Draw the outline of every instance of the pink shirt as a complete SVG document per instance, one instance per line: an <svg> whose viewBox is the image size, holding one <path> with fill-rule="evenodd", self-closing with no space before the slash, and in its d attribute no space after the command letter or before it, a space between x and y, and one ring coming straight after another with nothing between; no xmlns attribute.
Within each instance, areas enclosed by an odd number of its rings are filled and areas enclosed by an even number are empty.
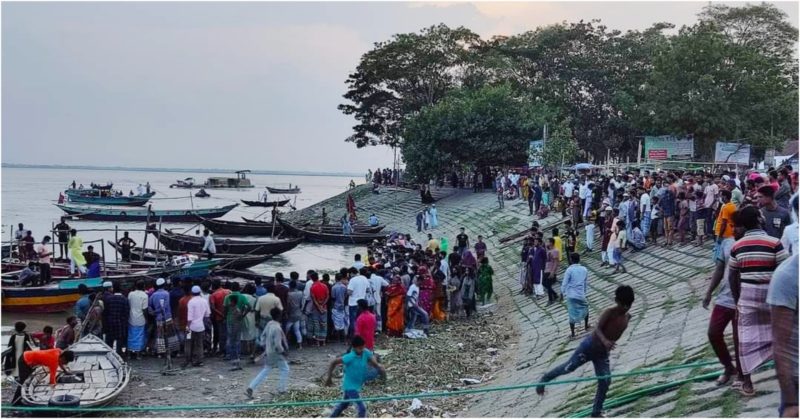
<svg viewBox="0 0 800 419"><path fill-rule="evenodd" d="M39 262L42 263L50 264L52 255L42 256L40 255L51 253L51 249L46 246L42 244L39 244L36 249L36 252L39 256Z"/></svg>

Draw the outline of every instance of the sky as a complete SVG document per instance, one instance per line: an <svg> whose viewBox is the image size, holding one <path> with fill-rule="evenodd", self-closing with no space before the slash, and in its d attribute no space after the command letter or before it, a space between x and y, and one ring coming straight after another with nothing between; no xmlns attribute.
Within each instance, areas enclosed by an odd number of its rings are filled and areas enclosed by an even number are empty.
<svg viewBox="0 0 800 419"><path fill-rule="evenodd" d="M624 30L645 28L656 22L668 21L678 26L694 24L697 12L708 2L469 2L447 3L419 2L291 2L168 2L2 2L2 163L156 167L359 172L392 165L392 150L383 146L359 149L343 140L351 134L355 120L336 109L346 90L345 80L372 45L397 33L413 32L438 23L468 27L482 36L509 35L564 21L599 19L608 27ZM798 2L776 3L798 27Z"/></svg>

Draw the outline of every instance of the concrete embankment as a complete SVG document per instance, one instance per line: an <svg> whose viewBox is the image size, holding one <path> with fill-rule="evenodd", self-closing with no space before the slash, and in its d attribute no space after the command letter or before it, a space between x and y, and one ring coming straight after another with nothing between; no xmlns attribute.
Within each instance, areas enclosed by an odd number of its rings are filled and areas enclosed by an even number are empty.
<svg viewBox="0 0 800 419"><path fill-rule="evenodd" d="M611 274L612 270L600 267L599 251L584 256L583 262L590 271L589 289L590 321L593 325L603 309L613 305L613 292L620 283L632 286L636 294L631 323L611 357L612 373L621 373L643 368L653 368L716 359L705 335L710 314L701 304L713 266L710 247L689 246L651 247L637 254L625 253L628 274ZM546 299L537 300L519 294L518 269L520 241L502 245L500 239L529 227L532 221L525 201L508 201L501 211L493 194L444 188L434 192L441 225L433 232L436 237L448 237L451 243L462 225L472 240L482 233L489 246L488 255L497 275L495 279L497 310L494 315L505 319L518 342L509 346L508 362L488 385L516 385L537 381L545 371L567 360L579 341L570 339L566 307L560 303L546 308ZM691 382L607 411L610 416L736 416L763 417L776 415L779 398L778 384L771 369L753 375L757 395L746 399L727 386L718 388L713 381ZM549 387L544 398L538 397L532 389L492 393L471 397L468 413L475 416L568 416L590 406L594 395L595 385L592 381ZM416 233L414 215L422 206L417 191L401 190L383 190L380 195L374 195L364 186L353 192L360 218L374 212L388 225L387 229L408 232L419 242L425 242L426 233ZM715 366L616 379L612 384L608 398L618 397L640 389L720 370ZM346 193L293 215L302 217L321 213L321 206L338 211L331 214L331 219L344 213ZM589 362L568 377L589 377L595 372ZM562 221L559 213L539 221L544 227ZM595 239L595 248L599 250L599 240ZM727 341L732 343L729 327Z"/></svg>

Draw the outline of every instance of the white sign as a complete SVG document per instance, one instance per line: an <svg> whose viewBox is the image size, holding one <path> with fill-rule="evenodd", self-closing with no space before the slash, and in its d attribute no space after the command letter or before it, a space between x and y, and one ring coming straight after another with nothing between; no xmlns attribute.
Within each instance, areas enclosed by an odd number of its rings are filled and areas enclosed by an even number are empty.
<svg viewBox="0 0 800 419"><path fill-rule="evenodd" d="M750 154L751 148L749 144L716 142L715 157L714 161L717 163L731 163L748 165L750 160Z"/></svg>

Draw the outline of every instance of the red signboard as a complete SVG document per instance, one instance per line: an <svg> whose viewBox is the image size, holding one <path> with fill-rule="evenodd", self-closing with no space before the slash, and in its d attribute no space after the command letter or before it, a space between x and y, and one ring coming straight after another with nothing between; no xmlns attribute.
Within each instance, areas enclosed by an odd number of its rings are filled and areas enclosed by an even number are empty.
<svg viewBox="0 0 800 419"><path fill-rule="evenodd" d="M668 155L666 149L657 149L653 150L649 150L648 155L648 159L657 160L666 160Z"/></svg>

